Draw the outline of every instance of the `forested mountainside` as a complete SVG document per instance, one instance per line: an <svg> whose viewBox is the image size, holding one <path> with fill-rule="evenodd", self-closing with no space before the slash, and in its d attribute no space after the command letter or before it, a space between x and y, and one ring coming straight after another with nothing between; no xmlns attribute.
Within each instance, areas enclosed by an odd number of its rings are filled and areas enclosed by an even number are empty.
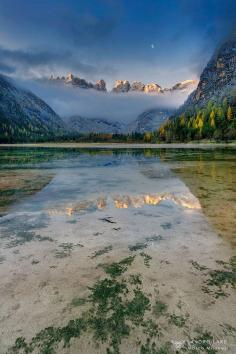
<svg viewBox="0 0 236 354"><path fill-rule="evenodd" d="M61 119L45 102L31 92L19 87L8 78L0 74L0 141L3 142L29 141L46 140L53 136L59 136L63 134L65 126Z"/></svg>
<svg viewBox="0 0 236 354"><path fill-rule="evenodd" d="M167 120L164 125L160 128L159 135L161 140L167 141L205 139L209 139L213 138L217 140L221 140L236 139L236 35L234 35L226 41L218 48L209 62L201 74L199 83L197 89L191 93L185 103L176 113L171 119Z"/></svg>

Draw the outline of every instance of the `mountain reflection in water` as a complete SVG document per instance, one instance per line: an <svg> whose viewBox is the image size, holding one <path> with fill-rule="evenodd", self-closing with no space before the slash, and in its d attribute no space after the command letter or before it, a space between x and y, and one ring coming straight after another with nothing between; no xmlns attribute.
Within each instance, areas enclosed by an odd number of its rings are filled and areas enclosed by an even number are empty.
<svg viewBox="0 0 236 354"><path fill-rule="evenodd" d="M64 214L70 216L77 213L84 212L94 211L98 209L103 209L107 207L108 203L108 199L111 199L113 206L118 209L140 208L146 205L151 206L155 206L159 205L162 201L169 201L175 203L175 204L188 209L201 209L201 206L197 198L194 197L191 193L178 195L178 194L165 193L163 194L151 194L139 195L135 196L129 195L117 196L109 198L110 197L100 197L94 200L85 200L74 204L65 208L51 209L47 212L51 215Z"/></svg>
<svg viewBox="0 0 236 354"><path fill-rule="evenodd" d="M72 215L76 213L86 213L98 210L141 208L151 206L157 206L166 202L190 209L201 209L217 232L236 246L235 230L236 226L236 159L235 148L216 148L212 146L202 149L198 148L192 149L187 148L155 149L111 149L98 149L58 148L0 148L0 216L5 215L11 211L38 212L44 211L51 214Z"/></svg>

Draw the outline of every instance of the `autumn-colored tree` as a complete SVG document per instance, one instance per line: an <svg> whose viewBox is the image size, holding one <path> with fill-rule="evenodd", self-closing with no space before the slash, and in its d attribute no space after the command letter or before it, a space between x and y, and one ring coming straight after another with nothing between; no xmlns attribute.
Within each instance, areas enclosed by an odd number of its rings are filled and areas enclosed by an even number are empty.
<svg viewBox="0 0 236 354"><path fill-rule="evenodd" d="M231 106L228 106L227 113L227 119L230 123L233 119L233 112Z"/></svg>
<svg viewBox="0 0 236 354"><path fill-rule="evenodd" d="M144 136L144 140L147 142L150 142L151 140L151 133L149 132L145 132Z"/></svg>
<svg viewBox="0 0 236 354"><path fill-rule="evenodd" d="M198 128L200 131L201 134L202 130L204 124L202 116L201 115L198 119Z"/></svg>
<svg viewBox="0 0 236 354"><path fill-rule="evenodd" d="M164 136L165 134L165 130L164 126L161 126L159 129L159 134L160 136Z"/></svg>
<svg viewBox="0 0 236 354"><path fill-rule="evenodd" d="M179 124L182 128L185 124L185 116L183 113L179 118Z"/></svg>
<svg viewBox="0 0 236 354"><path fill-rule="evenodd" d="M210 126L213 128L215 128L215 113L213 109L210 114Z"/></svg>

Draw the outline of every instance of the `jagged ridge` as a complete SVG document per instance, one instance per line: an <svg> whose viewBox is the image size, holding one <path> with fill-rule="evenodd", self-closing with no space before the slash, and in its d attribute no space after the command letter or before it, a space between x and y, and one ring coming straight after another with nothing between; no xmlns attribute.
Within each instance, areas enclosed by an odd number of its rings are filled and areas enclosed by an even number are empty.
<svg viewBox="0 0 236 354"><path fill-rule="evenodd" d="M116 80L114 86L110 92L119 93L135 92L154 93L162 93L174 91L180 91L185 92L186 90L190 91L194 89L197 83L196 80L186 80L182 82L176 83L173 87L169 88L163 88L156 83L149 83L145 84L139 81L135 81L131 83L127 80ZM56 77L50 76L49 83L63 84L84 89L93 89L104 92L107 92L106 83L103 79L98 80L95 84L87 81L84 79L77 77L70 73L67 77L61 76L63 77Z"/></svg>

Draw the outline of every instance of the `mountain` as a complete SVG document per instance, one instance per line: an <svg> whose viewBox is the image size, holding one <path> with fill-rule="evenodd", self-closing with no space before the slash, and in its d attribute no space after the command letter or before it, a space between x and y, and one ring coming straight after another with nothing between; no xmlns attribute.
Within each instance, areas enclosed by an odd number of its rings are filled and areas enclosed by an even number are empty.
<svg viewBox="0 0 236 354"><path fill-rule="evenodd" d="M120 93L123 92L127 92L129 91L131 87L129 81L127 80L116 80L115 82L115 86L113 87L112 92Z"/></svg>
<svg viewBox="0 0 236 354"><path fill-rule="evenodd" d="M68 136L79 133L81 134L94 133L102 133L123 134L135 132L142 133L148 131L154 131L158 129L165 119L169 116L171 112L167 110L154 109L148 110L139 115L135 120L127 124L107 120L99 118L87 118L79 116L73 116L68 119L63 120L41 99L29 91L17 85L10 79L0 74L0 142L42 141L52 139L62 136Z"/></svg>
<svg viewBox="0 0 236 354"><path fill-rule="evenodd" d="M205 68L202 73L200 77L199 83L195 91L193 91L182 108L180 109L184 110L196 106L202 106L206 105L209 100L219 102L225 97L230 99L232 91L234 91L236 87L236 34L227 40L217 49Z"/></svg>
<svg viewBox="0 0 236 354"><path fill-rule="evenodd" d="M19 141L41 139L45 139L50 136L61 134L66 127L60 117L42 100L31 92L19 87L10 79L0 74L0 142L9 142L17 140Z"/></svg>
<svg viewBox="0 0 236 354"><path fill-rule="evenodd" d="M131 83L127 80L116 80L115 82L115 86L113 87L112 92L120 93L133 92L153 93L158 94L163 94L167 92L173 91L190 92L195 88L196 88L197 81L195 80L186 80L178 83L173 86L174 87L168 88L163 88L159 85L156 83L151 83L145 84L141 82L137 81L135 81Z"/></svg>
<svg viewBox="0 0 236 354"><path fill-rule="evenodd" d="M105 92L107 91L106 86L106 82L102 79L99 80L94 84L83 79L78 77L76 77L72 74L70 74L66 77L62 76L63 77L58 77L54 78L51 74L50 80L45 80L50 83L59 84L64 84L70 86L76 87L84 89L90 89L92 88L96 90Z"/></svg>
<svg viewBox="0 0 236 354"><path fill-rule="evenodd" d="M143 83L138 81L134 81L131 85L131 86L130 90L132 91L136 91L143 92L145 87L145 83L144 85Z"/></svg>
<svg viewBox="0 0 236 354"><path fill-rule="evenodd" d="M192 90L191 91L196 88L197 82L196 80L186 80L181 82L180 82L174 85L170 90L173 91L180 91L184 92L188 91Z"/></svg>
<svg viewBox="0 0 236 354"><path fill-rule="evenodd" d="M169 110L152 109L146 111L141 114L133 121L127 124L123 123L109 121L104 119L90 118L86 118L79 116L73 116L65 120L67 128L70 132L77 133L85 134L90 133L100 133L121 134L125 134L134 132L141 133L147 132L156 131L170 115L172 112Z"/></svg>
<svg viewBox="0 0 236 354"><path fill-rule="evenodd" d="M83 134L92 133L113 133L111 134L121 133L124 129L124 125L118 122L114 122L103 119L93 118L86 118L79 116L73 116L66 120L67 128L70 132Z"/></svg>
<svg viewBox="0 0 236 354"><path fill-rule="evenodd" d="M173 91L190 92L195 89L197 84L196 80L187 80L177 83L173 87L169 88L163 88L156 83L149 83L145 84L139 81L134 81L131 83L127 80L116 80L111 92L116 93L139 92L146 93L159 94L163 94L167 92ZM106 83L103 79L96 81L96 83L92 83L82 78L77 77L70 73L66 78L65 76L59 77L60 76L55 77L51 75L50 79L39 79L47 83L60 85L64 85L68 87L72 86L72 87L76 88L87 89L94 89L103 92L107 92Z"/></svg>
<svg viewBox="0 0 236 354"><path fill-rule="evenodd" d="M202 72L197 88L189 96L186 101L164 125L160 129L159 135L162 140L170 142L175 141L187 141L205 139L213 139L219 141L232 140L236 139L236 33L221 44L217 49Z"/></svg>
<svg viewBox="0 0 236 354"><path fill-rule="evenodd" d="M136 132L140 133L156 131L171 114L172 112L169 110L152 109L146 111L141 114L132 122L128 124L126 128L126 132Z"/></svg>
<svg viewBox="0 0 236 354"><path fill-rule="evenodd" d="M161 86L155 83L149 83L145 85L144 90L145 93L161 93L162 90Z"/></svg>

